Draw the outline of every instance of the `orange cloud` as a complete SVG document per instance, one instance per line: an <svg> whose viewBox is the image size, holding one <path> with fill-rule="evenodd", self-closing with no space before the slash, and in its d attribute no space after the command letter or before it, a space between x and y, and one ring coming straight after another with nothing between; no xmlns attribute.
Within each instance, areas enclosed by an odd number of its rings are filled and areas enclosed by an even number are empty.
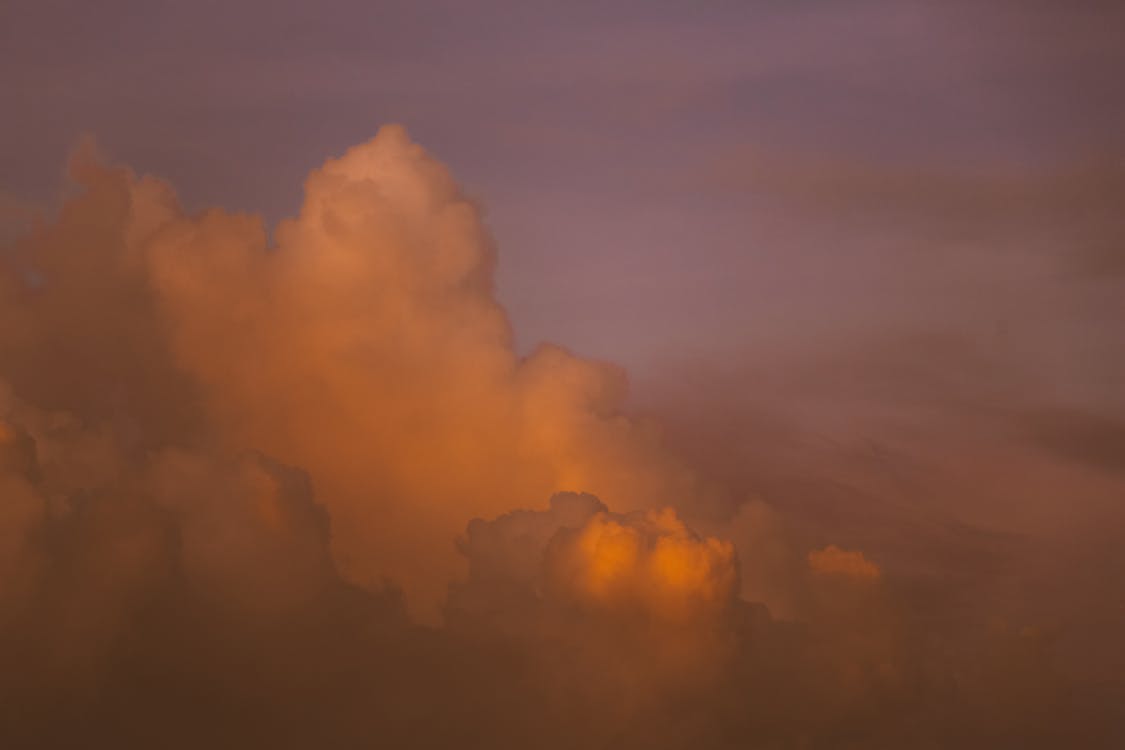
<svg viewBox="0 0 1125 750"><path fill-rule="evenodd" d="M614 517L604 512L597 513L581 528L561 533L548 549L545 563L547 582L553 591L583 606L637 612L663 620L684 621L712 618L726 609L737 594L738 574L733 545L714 538L700 538L688 529L671 508L623 517Z"/></svg>
<svg viewBox="0 0 1125 750"><path fill-rule="evenodd" d="M878 580L881 576L881 572L878 566L869 560L859 551L844 550L834 545L829 545L822 549L813 550L808 553L808 561L809 567L816 575L845 577L855 580L871 581Z"/></svg>
<svg viewBox="0 0 1125 750"><path fill-rule="evenodd" d="M621 371L546 344L524 359L514 351L508 318L493 294L494 248L477 210L445 169L393 125L309 175L302 210L269 235L259 218L211 210L195 215L184 214L168 184L102 165L85 150L74 162L72 174L86 189L65 206L56 224L24 240L12 257L20 267L37 269L47 281L35 294L0 294L0 348L15 353L7 375L19 393L44 406L107 421L128 419L132 431L160 444L208 445L222 451L258 451L307 472L333 519L332 550L344 574L362 586L389 576L403 584L416 614L435 621L448 584L463 564L449 542L473 515L490 515L560 490L593 491L626 511L689 500L707 492L696 477L663 451L657 433L619 414L626 388ZM0 282L21 286L11 275Z"/></svg>

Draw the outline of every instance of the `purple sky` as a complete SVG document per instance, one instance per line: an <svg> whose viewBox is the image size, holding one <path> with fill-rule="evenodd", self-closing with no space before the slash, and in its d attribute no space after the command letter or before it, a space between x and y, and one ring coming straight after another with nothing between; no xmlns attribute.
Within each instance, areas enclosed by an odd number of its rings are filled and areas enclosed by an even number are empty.
<svg viewBox="0 0 1125 750"><path fill-rule="evenodd" d="M949 296L977 294L973 280L992 273L1014 292L1031 294L1034 272L1010 254L1025 253L1024 183L1050 194L1058 172L1091 163L1119 165L1125 112L1119 92L1118 14L1084 4L891 2L515 3L78 2L17 0L0 11L0 79L5 98L0 189L9 203L47 200L57 193L63 156L81 133L92 133L111 157L171 180L189 206L217 205L263 213L271 222L297 208L304 173L390 122L402 122L482 200L500 247L499 287L524 346L545 338L630 365L637 375L668 357L757 352L887 334L887 321L955 328ZM988 305L989 324L1008 325L999 306ZM1052 253L1080 255L1083 249L1055 247Z"/></svg>
<svg viewBox="0 0 1125 750"><path fill-rule="evenodd" d="M862 551L884 569L926 633L1001 621L1036 626L1093 697L1085 702L1117 727L1125 690L1124 607L1125 422L1125 3L1072 0L718 0L629 2L286 0L5 0L0 8L0 255L36 206L60 206L67 154L89 133L111 159L170 181L190 211L212 206L262 215L270 226L298 209L308 171L399 122L480 202L500 250L496 292L510 314L521 353L546 340L626 366L635 388L624 410L654 417L663 447L723 491L679 508L694 524L766 524L739 552L771 575L770 540L804 551L831 543ZM63 296L63 334L28 340L46 352L86 352ZM130 341L107 332L128 366ZM22 363L0 351L0 375ZM84 366L42 368L66 375L83 372ZM116 358L92 347L98 365Z"/></svg>

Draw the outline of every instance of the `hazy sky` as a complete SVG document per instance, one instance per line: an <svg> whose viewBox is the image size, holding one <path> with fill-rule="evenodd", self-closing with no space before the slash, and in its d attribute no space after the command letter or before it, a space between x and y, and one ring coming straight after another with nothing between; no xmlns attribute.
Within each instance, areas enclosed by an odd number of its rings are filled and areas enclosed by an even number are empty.
<svg viewBox="0 0 1125 750"><path fill-rule="evenodd" d="M842 335L882 333L889 317L943 315L963 281L994 271L996 246L1039 240L1022 225L1037 213L1024 191L1051 191L1058 173L1100 164L1118 190L1125 108L1119 93L1121 15L1110 3L774 2L322 2L15 2L0 9L0 73L4 96L2 186L10 200L47 198L57 193L62 158L81 133L93 134L111 157L171 180L189 206L217 205L263 213L271 222L296 210L304 173L389 122L402 123L481 200L500 248L499 289L525 346L545 337L634 366L665 356Z"/></svg>
<svg viewBox="0 0 1125 750"><path fill-rule="evenodd" d="M0 0L0 664L0 744L90 737L127 746L295 746L542 747L1121 747L1125 740L1125 545L1125 4L1109 2L985 1L316 2Z"/></svg>

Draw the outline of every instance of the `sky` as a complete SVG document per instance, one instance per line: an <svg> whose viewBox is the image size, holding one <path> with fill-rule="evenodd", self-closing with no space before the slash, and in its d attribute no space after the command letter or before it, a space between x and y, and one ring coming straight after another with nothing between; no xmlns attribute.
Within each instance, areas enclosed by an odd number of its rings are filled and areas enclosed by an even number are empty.
<svg viewBox="0 0 1125 750"><path fill-rule="evenodd" d="M1 682L0 736L68 743L66 729L47 730L52 705L111 747L165 743L185 710L209 717L184 745L236 737L252 744L330 735L340 747L380 737L404 747L523 746L536 742L685 747L1113 747L1124 741L1125 659L1122 530L1125 526L1125 57L1125 12L1113 2L750 2L191 2L7 0L0 10L0 504L0 604L0 648L21 655L15 676Z"/></svg>
<svg viewBox="0 0 1125 750"><path fill-rule="evenodd" d="M498 281L525 348L542 339L560 340L591 355L647 366L692 347L709 353L729 348L732 337L749 344L876 330L936 272L956 283L960 268L926 268L901 258L901 245L926 246L925 255L948 255L954 246L999 239L1020 242L1018 182L1056 183L1087 166L1118 167L1124 112L1117 92L1119 12L1110 4L863 2L834 3L328 3L311 12L306 3L272 2L268 13L255 3L7 3L4 39L5 138L20 144L3 155L4 192L13 200L43 200L57 193L60 158L87 132L115 159L173 181L190 207L218 204L279 219L297 210L302 176L324 158L368 137L383 123L399 123L444 160L482 203L503 255ZM901 179L916 205L881 206L886 196L841 196L855 169L872 181ZM910 189L961 192L958 180L979 182L994 194L972 199L910 193ZM946 211L967 236L917 237L945 219ZM793 171L811 172L806 184L768 185ZM842 217L864 224L834 232Z"/></svg>

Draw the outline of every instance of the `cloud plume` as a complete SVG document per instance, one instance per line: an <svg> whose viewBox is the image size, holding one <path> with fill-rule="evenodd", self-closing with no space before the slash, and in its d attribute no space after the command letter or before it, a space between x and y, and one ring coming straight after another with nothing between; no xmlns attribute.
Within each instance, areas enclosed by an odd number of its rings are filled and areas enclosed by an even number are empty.
<svg viewBox="0 0 1125 750"><path fill-rule="evenodd" d="M168 184L100 164L85 148L72 159L72 176L86 189L64 208L57 223L34 234L15 250L4 300L6 375L18 392L45 405L116 423L140 444L207 444L233 451L255 450L308 471L334 520L333 551L349 577L362 582L388 574L408 587L419 611L434 612L458 561L449 542L468 516L498 512L563 488L601 493L628 510L700 492L692 475L669 461L648 429L619 416L624 376L612 366L583 360L550 345L521 360L513 351L507 318L492 294L493 248L476 209L442 168L396 127L387 127L373 140L309 175L303 209L268 236L259 219L213 210L185 216ZM28 288L18 275L22 268L45 279L41 289Z"/></svg>
<svg viewBox="0 0 1125 750"><path fill-rule="evenodd" d="M767 504L756 492L785 484L765 471L752 483L724 464L736 443L709 436L696 444L711 461L677 449L661 427L626 410L624 372L547 344L521 357L492 286L496 255L481 213L442 166L394 126L310 174L301 211L269 231L259 218L215 209L186 213L169 184L108 164L87 144L70 159L73 192L55 217L41 220L0 254L0 663L0 737L13 746L66 747L85 737L107 746L458 747L754 747L1051 746L1065 736L1090 745L1109 736L1102 712L1089 721L1051 661L1051 633L998 622L986 630L917 599L919 551L897 552L875 526L838 513L835 526L803 523L814 504ZM978 550L970 532L913 515L899 525L905 538ZM941 604L957 586L930 578ZM814 487L845 493L844 480Z"/></svg>

